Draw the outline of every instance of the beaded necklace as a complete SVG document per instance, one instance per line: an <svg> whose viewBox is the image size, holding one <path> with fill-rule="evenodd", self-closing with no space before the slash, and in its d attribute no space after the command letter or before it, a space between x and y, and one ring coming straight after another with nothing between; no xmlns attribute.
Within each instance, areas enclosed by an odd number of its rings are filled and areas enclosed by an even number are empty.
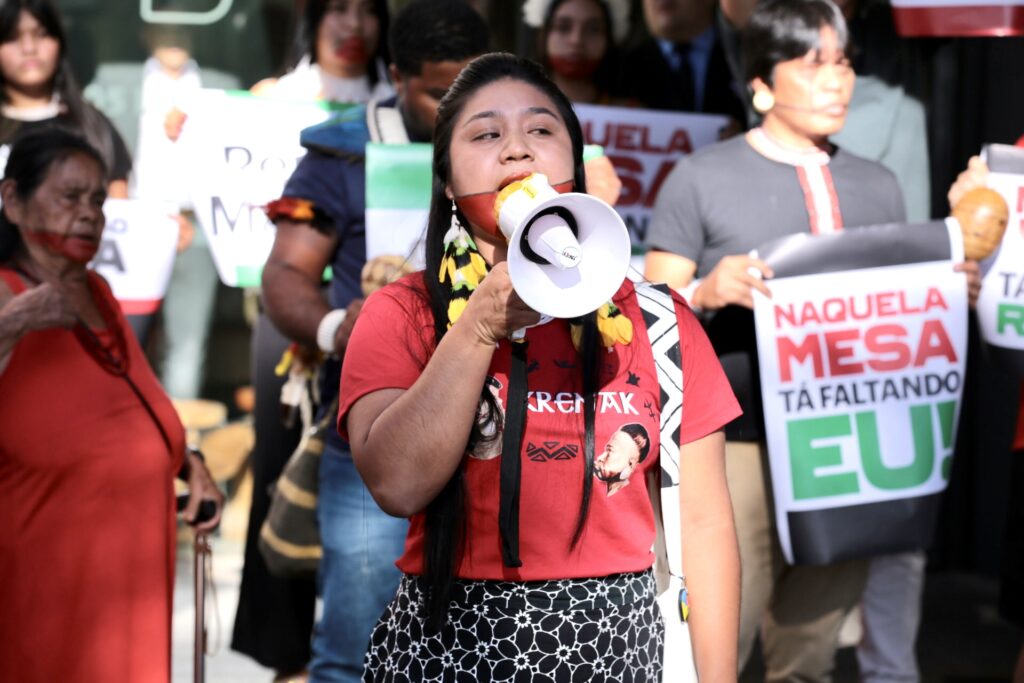
<svg viewBox="0 0 1024 683"><path fill-rule="evenodd" d="M97 334L76 315L77 323L73 329L74 334L83 348L97 363L105 371L115 376L126 376L129 368L129 359L124 331L120 325L115 310L94 279L89 277L88 284L92 298L100 312L108 335L112 338L108 345Z"/></svg>

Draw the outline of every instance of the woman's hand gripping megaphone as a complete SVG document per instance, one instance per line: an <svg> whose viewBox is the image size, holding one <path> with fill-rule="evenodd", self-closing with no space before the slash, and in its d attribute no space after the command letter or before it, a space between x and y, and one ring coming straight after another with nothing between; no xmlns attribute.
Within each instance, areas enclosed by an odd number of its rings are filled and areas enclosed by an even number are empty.
<svg viewBox="0 0 1024 683"><path fill-rule="evenodd" d="M493 266L487 276L473 292L459 321L469 323L475 340L485 345L493 346L503 339L512 338L521 338L527 328L542 322L541 315L524 303L515 290L509 275L507 262L500 262Z"/></svg>

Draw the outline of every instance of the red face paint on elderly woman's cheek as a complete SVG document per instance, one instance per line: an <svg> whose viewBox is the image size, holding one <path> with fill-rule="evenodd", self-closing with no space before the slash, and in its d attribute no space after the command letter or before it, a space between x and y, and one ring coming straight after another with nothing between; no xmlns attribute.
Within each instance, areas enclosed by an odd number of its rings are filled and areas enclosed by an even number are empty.
<svg viewBox="0 0 1024 683"><path fill-rule="evenodd" d="M486 233L498 238L505 239L498 224L498 217L495 211L495 204L500 191L492 191L458 197L454 198L458 208L470 223ZM553 185L552 189L561 194L573 191L574 181L570 180Z"/></svg>
<svg viewBox="0 0 1024 683"><path fill-rule="evenodd" d="M98 250L99 243L91 239L43 231L31 231L27 230L22 234L27 241L42 247L53 253L61 255L75 263L85 264L92 260Z"/></svg>

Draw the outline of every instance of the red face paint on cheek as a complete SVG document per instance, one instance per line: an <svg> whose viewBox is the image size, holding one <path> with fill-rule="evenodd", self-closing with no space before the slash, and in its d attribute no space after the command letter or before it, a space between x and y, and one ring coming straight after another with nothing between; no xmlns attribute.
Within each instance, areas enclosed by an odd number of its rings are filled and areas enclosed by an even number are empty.
<svg viewBox="0 0 1024 683"><path fill-rule="evenodd" d="M27 241L42 247L53 253L61 255L75 263L85 264L92 260L98 249L98 242L87 238L65 235L44 231L31 231L27 230L22 234Z"/></svg>
<svg viewBox="0 0 1024 683"><path fill-rule="evenodd" d="M498 193L493 191L455 198L455 201L459 209L470 223L487 233L496 237L502 237L494 210L494 206Z"/></svg>
<svg viewBox="0 0 1024 683"><path fill-rule="evenodd" d="M498 225L498 216L494 207L500 191L493 191L455 197L455 203L461 212L471 224L488 234L505 239ZM574 181L570 180L551 186L554 190L561 194L567 193L573 190Z"/></svg>
<svg viewBox="0 0 1024 683"><path fill-rule="evenodd" d="M76 263L85 264L89 263L95 256L98 250L99 243L93 240L79 237L71 237L62 243L61 253L71 261Z"/></svg>

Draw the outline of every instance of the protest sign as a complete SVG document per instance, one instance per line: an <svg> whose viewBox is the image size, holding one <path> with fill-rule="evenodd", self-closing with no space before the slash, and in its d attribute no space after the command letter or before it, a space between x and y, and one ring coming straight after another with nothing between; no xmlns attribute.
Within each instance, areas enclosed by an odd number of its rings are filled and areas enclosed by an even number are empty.
<svg viewBox="0 0 1024 683"><path fill-rule="evenodd" d="M423 266L423 247L431 194L432 172L432 145L424 143L399 144L369 143L366 148L366 244L367 260L386 254L408 257L418 268Z"/></svg>
<svg viewBox="0 0 1024 683"><path fill-rule="evenodd" d="M145 200L109 199L103 204L106 222L100 246L89 266L107 280L125 315L148 315L157 311L166 292L175 258L179 232L178 223L171 217L176 211L176 207L169 203Z"/></svg>
<svg viewBox="0 0 1024 683"><path fill-rule="evenodd" d="M948 36L977 37L1024 36L1024 0L892 0L893 18L898 33L905 37L928 37Z"/></svg>
<svg viewBox="0 0 1024 683"><path fill-rule="evenodd" d="M1008 225L1000 246L995 253L982 264L983 277L982 288L976 308L982 336L986 343L989 354L995 363L1024 376L1024 149L1003 145L989 145L984 152L990 171L987 185L1000 193L1007 202L1009 213Z"/></svg>
<svg viewBox="0 0 1024 683"><path fill-rule="evenodd" d="M755 298L755 320L766 433L779 539L788 562L815 565L924 547L931 539L939 494L948 483L963 383L967 338L966 276L953 272L953 263L962 260L962 239L953 221L913 225L886 225L815 236L800 234L776 240L757 251L774 271L770 299L758 293Z"/></svg>
<svg viewBox="0 0 1024 683"><path fill-rule="evenodd" d="M300 144L300 133L305 128L325 121L338 106L320 102L306 102L256 97L243 92L204 89L192 100L188 119L179 142L187 148L186 157L194 170L190 192L196 215L207 238L220 279L229 286L259 286L263 266L273 244L275 229L262 209L269 201L279 198L287 180L306 151Z"/></svg>
<svg viewBox="0 0 1024 683"><path fill-rule="evenodd" d="M725 116L590 105L574 105L575 110L582 126L585 143L602 147L614 166L622 184L622 190L616 209L628 227L634 250L642 246L658 192L666 177L681 157L718 140L729 119Z"/></svg>

